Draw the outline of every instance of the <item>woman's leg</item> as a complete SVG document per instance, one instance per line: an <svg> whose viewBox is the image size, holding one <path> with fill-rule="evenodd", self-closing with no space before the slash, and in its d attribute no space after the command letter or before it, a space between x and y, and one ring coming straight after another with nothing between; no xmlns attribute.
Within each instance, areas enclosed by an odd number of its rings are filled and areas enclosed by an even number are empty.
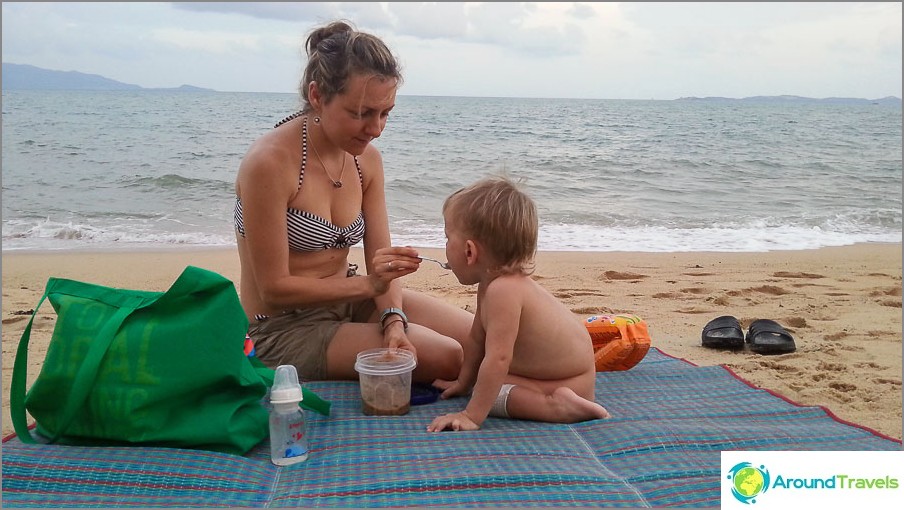
<svg viewBox="0 0 904 510"><path fill-rule="evenodd" d="M412 374L412 381L431 383L436 379L453 380L457 378L463 359L463 352L461 346L455 339L445 336L418 324L410 324L407 335L417 351L417 365ZM338 328L327 349L327 375L329 379L352 380L359 378L354 368L358 353L366 349L386 347L379 325L375 323L345 323Z"/></svg>
<svg viewBox="0 0 904 510"><path fill-rule="evenodd" d="M474 318L473 314L427 294L405 289L403 293L403 308L409 320L408 336L417 351L417 365L412 375L413 381L431 383L437 379L448 380L457 379L463 360L462 342L466 341ZM327 349L327 374L330 379L357 379L357 373L354 369L357 354L365 349L386 347L380 327L376 323L379 319L380 310L376 310L367 323L345 323L339 327Z"/></svg>
<svg viewBox="0 0 904 510"><path fill-rule="evenodd" d="M418 324L447 337L453 338L461 344L467 340L474 318L472 313L444 301L436 297L426 294L406 289L403 292L403 307L411 323Z"/></svg>

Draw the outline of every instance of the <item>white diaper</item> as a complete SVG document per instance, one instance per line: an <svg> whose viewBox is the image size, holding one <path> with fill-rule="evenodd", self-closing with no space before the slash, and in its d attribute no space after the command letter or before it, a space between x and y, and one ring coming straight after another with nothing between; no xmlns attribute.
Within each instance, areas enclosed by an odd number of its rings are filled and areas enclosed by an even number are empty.
<svg viewBox="0 0 904 510"><path fill-rule="evenodd" d="M499 392L489 413L489 416L504 418L508 418L510 417L507 411L507 400L512 389L516 386L512 384L503 384Z"/></svg>

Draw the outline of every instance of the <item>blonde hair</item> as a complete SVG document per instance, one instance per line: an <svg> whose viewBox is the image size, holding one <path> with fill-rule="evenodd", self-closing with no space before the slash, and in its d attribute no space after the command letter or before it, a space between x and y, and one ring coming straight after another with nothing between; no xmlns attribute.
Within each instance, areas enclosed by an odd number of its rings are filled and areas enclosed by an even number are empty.
<svg viewBox="0 0 904 510"><path fill-rule="evenodd" d="M344 91L351 77L359 74L372 75L382 79L395 79L400 86L402 81L401 69L398 61L383 41L376 36L356 30L350 22L339 20L313 30L306 39L305 48L308 60L299 89L304 104L303 111L311 110L308 95L308 83L315 82L326 103Z"/></svg>
<svg viewBox="0 0 904 510"><path fill-rule="evenodd" d="M535 203L517 184L506 176L484 178L455 192L444 201L442 210L445 217L451 219L452 227L460 230L468 237L476 241L489 252L496 265L490 271L501 274L518 274L529 275L533 273L538 234L538 216Z"/></svg>

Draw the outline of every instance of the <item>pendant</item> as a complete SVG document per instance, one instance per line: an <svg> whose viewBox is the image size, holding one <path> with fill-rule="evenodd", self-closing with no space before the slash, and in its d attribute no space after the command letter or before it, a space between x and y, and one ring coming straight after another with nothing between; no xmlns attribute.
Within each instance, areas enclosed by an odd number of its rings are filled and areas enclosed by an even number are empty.
<svg viewBox="0 0 904 510"><path fill-rule="evenodd" d="M341 188L343 185L341 181L332 181L334 188Z"/></svg>

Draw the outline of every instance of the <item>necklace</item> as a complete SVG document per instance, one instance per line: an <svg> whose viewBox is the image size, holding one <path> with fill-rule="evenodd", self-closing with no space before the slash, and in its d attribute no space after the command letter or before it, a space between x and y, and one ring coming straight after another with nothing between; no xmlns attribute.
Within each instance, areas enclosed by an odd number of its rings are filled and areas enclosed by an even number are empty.
<svg viewBox="0 0 904 510"><path fill-rule="evenodd" d="M315 145L312 142L312 147L318 160L323 168L326 175L336 190L344 185L341 180L343 176L346 163L346 158L344 152L342 155L342 163L338 179L333 179L329 173L326 166L319 153ZM303 154L306 154L307 150L307 116L303 120Z"/></svg>

